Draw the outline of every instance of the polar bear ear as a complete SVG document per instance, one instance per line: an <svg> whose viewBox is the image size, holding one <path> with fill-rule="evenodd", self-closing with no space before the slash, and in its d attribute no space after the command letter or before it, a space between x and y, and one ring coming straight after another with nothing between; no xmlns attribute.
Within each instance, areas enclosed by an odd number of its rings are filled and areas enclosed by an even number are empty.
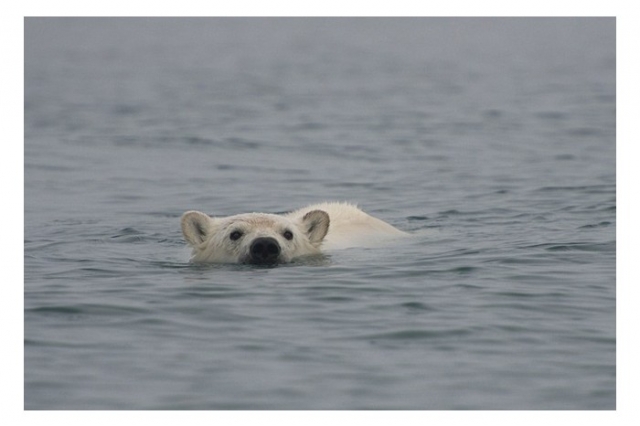
<svg viewBox="0 0 640 426"><path fill-rule="evenodd" d="M330 220L329 215L325 212L321 210L313 210L304 215L301 221L301 227L306 234L312 244L319 244L324 238L329 230Z"/></svg>
<svg viewBox="0 0 640 426"><path fill-rule="evenodd" d="M212 219L207 215L198 211L189 211L182 214L181 223L182 231L185 239L190 245L197 246L206 240L207 236L211 231Z"/></svg>

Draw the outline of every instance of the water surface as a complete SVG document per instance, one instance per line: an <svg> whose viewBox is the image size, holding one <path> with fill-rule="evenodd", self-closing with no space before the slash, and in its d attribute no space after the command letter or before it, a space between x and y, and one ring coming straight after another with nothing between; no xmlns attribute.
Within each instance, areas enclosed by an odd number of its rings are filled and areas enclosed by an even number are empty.
<svg viewBox="0 0 640 426"><path fill-rule="evenodd" d="M616 252L615 105L615 20L605 19L27 19L25 23L25 409L616 409L615 263ZM179 225L180 214L191 208L222 216L250 211L281 212L324 200L348 200L416 237L396 246L335 252L320 261L272 268L190 265Z"/></svg>

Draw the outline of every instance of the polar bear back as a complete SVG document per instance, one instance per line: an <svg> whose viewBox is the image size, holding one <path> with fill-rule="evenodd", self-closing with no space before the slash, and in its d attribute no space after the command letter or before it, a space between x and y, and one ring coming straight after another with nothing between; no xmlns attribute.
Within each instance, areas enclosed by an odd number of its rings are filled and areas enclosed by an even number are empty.
<svg viewBox="0 0 640 426"><path fill-rule="evenodd" d="M329 214L330 220L329 230L323 241L322 248L326 250L342 249L352 247L365 247L378 246L395 238L407 236L408 234L379 219L369 215L361 210L356 205L342 202L326 202L308 206L284 215L292 219L302 217L309 212L315 210L322 210Z"/></svg>

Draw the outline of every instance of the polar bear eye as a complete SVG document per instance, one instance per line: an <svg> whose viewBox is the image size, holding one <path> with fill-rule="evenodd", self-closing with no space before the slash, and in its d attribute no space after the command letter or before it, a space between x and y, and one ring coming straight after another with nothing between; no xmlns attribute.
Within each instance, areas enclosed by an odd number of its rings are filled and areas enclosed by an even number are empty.
<svg viewBox="0 0 640 426"><path fill-rule="evenodd" d="M229 236L231 240L235 241L237 240L243 235L241 231L236 231L238 230L231 232L230 236Z"/></svg>
<svg viewBox="0 0 640 426"><path fill-rule="evenodd" d="M288 240L292 240L293 238L293 233L291 231L287 230L283 233L284 238Z"/></svg>

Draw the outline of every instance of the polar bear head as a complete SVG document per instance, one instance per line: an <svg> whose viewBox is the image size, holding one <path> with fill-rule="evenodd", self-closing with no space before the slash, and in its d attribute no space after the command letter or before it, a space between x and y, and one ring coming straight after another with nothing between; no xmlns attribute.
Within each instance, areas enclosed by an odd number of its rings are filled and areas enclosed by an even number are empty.
<svg viewBox="0 0 640 426"><path fill-rule="evenodd" d="M226 217L212 217L197 211L189 211L183 214L181 221L182 230L186 241L193 249L192 261L199 263L237 263L266 264L287 263L298 257L320 253L320 246L329 228L330 219L328 214L321 210L312 210L297 219L274 214L250 213Z"/></svg>

